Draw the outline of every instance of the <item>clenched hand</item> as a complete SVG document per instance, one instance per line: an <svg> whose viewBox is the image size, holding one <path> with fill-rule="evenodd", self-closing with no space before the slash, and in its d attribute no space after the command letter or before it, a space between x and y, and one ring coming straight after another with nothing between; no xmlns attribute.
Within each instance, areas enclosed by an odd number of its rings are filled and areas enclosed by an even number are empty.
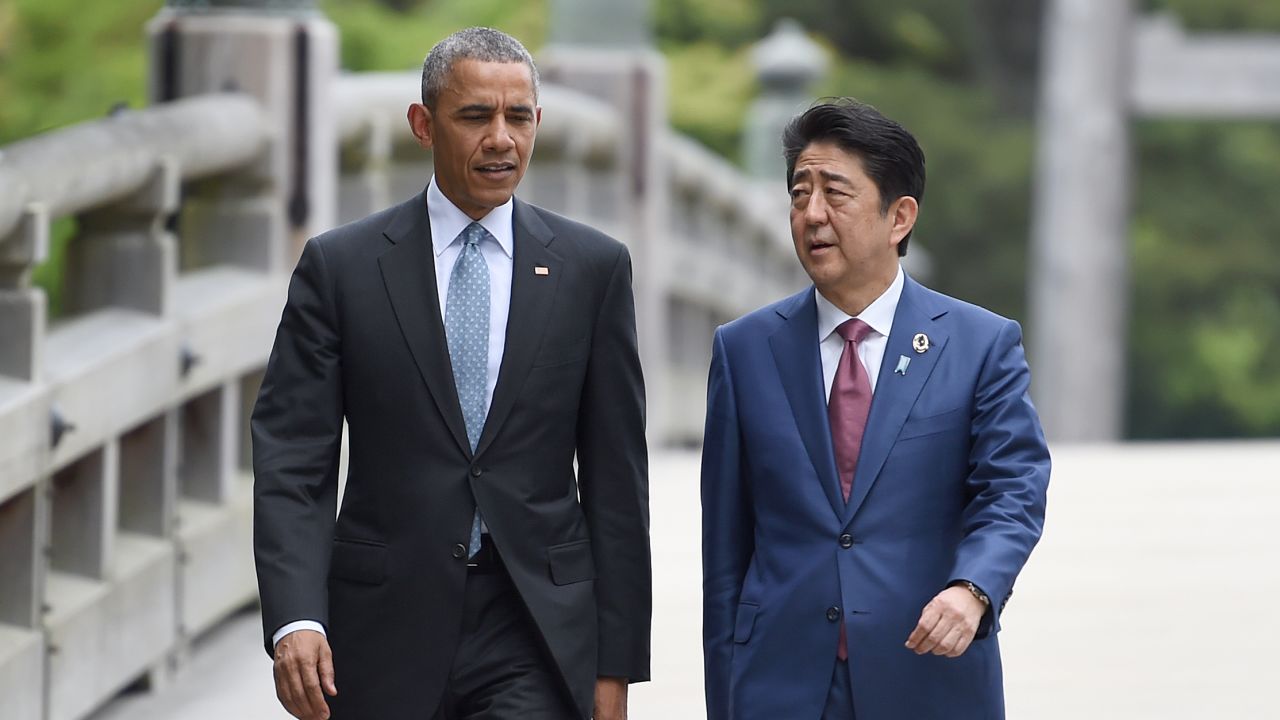
<svg viewBox="0 0 1280 720"><path fill-rule="evenodd" d="M921 655L931 653L952 658L959 657L966 651L973 639L987 607L964 586L953 586L936 595L924 608L917 625L906 641L906 647Z"/></svg>

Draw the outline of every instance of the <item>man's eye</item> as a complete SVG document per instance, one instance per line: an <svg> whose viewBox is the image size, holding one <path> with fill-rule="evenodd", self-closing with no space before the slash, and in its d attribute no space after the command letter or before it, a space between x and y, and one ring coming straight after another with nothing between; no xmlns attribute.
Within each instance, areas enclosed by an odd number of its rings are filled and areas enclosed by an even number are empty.
<svg viewBox="0 0 1280 720"><path fill-rule="evenodd" d="M791 190L790 194L793 199L795 199L807 194L807 190L799 188L796 188Z"/></svg>

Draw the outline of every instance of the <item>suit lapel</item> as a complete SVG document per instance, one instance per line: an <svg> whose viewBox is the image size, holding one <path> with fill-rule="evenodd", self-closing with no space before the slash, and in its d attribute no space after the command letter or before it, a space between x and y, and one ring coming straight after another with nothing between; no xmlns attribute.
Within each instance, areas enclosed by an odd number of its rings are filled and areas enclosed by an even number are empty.
<svg viewBox="0 0 1280 720"><path fill-rule="evenodd" d="M948 338L947 332L935 321L946 312L935 307L923 288L907 276L901 295L881 366L856 469L850 501L842 514L846 525L851 521L871 490L906 419L943 352ZM913 347L913 338L918 333L924 333L929 338L929 350L918 354ZM900 376L895 371L900 355L910 358L909 370Z"/></svg>
<svg viewBox="0 0 1280 720"><path fill-rule="evenodd" d="M844 516L845 504L840 492L828 417L817 333L817 314L814 290L809 288L777 311L786 321L769 339L781 381L808 455L837 517Z"/></svg>
<svg viewBox="0 0 1280 720"><path fill-rule="evenodd" d="M398 323L421 375L444 420L455 440L466 455L471 454L448 353L448 349L438 297L435 264L424 192L401 206L383 234L395 244L378 258L379 267Z"/></svg>
<svg viewBox="0 0 1280 720"><path fill-rule="evenodd" d="M522 201L516 200L513 211L514 250L511 296L504 351L497 382L476 454L481 454L494 439L518 398L540 346L563 268L562 259L547 247L555 236L532 208ZM547 274L536 274L534 269L539 266L547 268Z"/></svg>

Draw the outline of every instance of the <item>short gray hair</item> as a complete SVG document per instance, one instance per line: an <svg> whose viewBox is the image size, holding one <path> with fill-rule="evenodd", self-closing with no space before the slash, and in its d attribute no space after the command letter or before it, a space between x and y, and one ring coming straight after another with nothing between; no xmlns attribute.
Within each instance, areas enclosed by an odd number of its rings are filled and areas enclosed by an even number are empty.
<svg viewBox="0 0 1280 720"><path fill-rule="evenodd" d="M525 63L529 69L536 103L539 89L539 75L532 57L526 48L515 38L501 31L485 27L470 27L453 33L442 40L433 47L424 60L422 73L421 88L423 105L433 109L455 62L464 59L471 59L484 62Z"/></svg>

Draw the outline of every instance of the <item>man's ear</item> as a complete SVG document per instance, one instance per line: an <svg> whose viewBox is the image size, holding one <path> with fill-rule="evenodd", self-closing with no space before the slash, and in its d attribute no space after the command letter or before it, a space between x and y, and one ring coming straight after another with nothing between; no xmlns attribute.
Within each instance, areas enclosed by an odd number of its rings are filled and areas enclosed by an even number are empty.
<svg viewBox="0 0 1280 720"><path fill-rule="evenodd" d="M420 146L424 149L430 150L433 146L433 126L431 110L422 103L413 103L408 107L407 117L412 133L417 139Z"/></svg>
<svg viewBox="0 0 1280 720"><path fill-rule="evenodd" d="M540 127L541 115L542 110L541 106L535 106L535 128Z"/></svg>
<svg viewBox="0 0 1280 720"><path fill-rule="evenodd" d="M890 216L893 222L893 226L890 238L892 245L896 247L912 230L918 216L919 207L918 202L913 196L902 196L897 199L889 209Z"/></svg>

